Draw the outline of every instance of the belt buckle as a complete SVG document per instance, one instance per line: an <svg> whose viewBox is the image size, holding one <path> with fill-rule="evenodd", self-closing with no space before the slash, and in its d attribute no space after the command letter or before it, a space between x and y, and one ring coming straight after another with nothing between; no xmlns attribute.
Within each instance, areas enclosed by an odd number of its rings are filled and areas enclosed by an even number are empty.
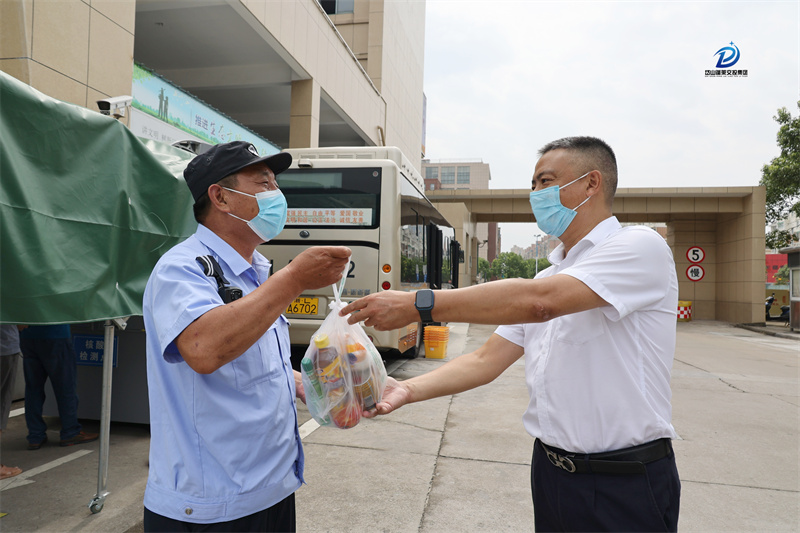
<svg viewBox="0 0 800 533"><path fill-rule="evenodd" d="M556 453L545 447L544 449L549 461L555 466L561 468L566 471L573 474L576 470L575 464L571 461L570 457L562 456Z"/></svg>

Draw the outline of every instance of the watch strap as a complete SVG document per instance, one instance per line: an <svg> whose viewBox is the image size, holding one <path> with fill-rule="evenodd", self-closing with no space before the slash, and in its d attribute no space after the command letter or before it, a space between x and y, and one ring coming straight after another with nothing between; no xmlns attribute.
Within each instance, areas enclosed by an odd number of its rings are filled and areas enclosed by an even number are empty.
<svg viewBox="0 0 800 533"><path fill-rule="evenodd" d="M433 322L432 314L432 310L430 309L418 309L421 321L422 322L424 323Z"/></svg>

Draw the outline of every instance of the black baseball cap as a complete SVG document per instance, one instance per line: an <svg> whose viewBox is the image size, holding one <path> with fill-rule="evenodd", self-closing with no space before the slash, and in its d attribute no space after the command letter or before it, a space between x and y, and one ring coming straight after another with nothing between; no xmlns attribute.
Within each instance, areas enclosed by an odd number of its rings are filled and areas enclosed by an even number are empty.
<svg viewBox="0 0 800 533"><path fill-rule="evenodd" d="M258 152L253 144L243 141L235 141L228 143L218 144L192 159L184 171L184 179L191 192L195 202L206 193L210 186L248 166L264 162L276 176L291 166L292 158L291 154L283 152L264 157L259 156Z"/></svg>

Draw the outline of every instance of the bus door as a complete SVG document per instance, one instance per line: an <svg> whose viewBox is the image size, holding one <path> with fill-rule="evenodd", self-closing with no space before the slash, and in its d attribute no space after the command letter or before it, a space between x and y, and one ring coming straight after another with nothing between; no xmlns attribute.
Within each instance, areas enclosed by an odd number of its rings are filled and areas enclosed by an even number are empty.
<svg viewBox="0 0 800 533"><path fill-rule="evenodd" d="M455 239L455 233L452 227L429 223L427 227L428 254L427 263L429 287L433 289L450 289L458 286L458 270L460 251L460 246Z"/></svg>
<svg viewBox="0 0 800 533"><path fill-rule="evenodd" d="M459 244L456 240L452 240L450 244L451 270L452 281L453 288L459 288L459 271L460 265L463 261L463 253Z"/></svg>
<svg viewBox="0 0 800 533"><path fill-rule="evenodd" d="M427 270L429 274L428 282L430 289L442 289L442 232L436 224L432 223L427 226L428 257L427 260Z"/></svg>

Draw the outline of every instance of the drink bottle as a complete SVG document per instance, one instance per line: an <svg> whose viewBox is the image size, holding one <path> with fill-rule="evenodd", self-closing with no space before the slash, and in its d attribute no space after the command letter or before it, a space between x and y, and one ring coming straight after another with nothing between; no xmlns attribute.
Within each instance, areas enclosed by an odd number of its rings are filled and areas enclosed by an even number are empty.
<svg viewBox="0 0 800 533"><path fill-rule="evenodd" d="M314 410L312 413L324 411L325 405L325 394L319 381L317 372L315 371L313 361L305 356L301 361L301 367L308 380L311 385L311 390L306 390L306 401L310 408L313 404ZM322 425L330 424L330 419L327 415L323 417L314 416L315 420Z"/></svg>
<svg viewBox="0 0 800 533"><path fill-rule="evenodd" d="M370 363L370 357L365 348L359 343L347 344L348 357L353 384L356 395L361 407L365 410L370 410L375 408L377 402L379 401L378 392Z"/></svg>
<svg viewBox="0 0 800 533"><path fill-rule="evenodd" d="M349 370L335 346L331 345L329 337L325 334L315 336L314 341L318 351L317 360L319 376L319 380L325 393L332 420L337 427L348 428L355 426L360 420L360 411L354 400L352 392L348 390L344 372Z"/></svg>

